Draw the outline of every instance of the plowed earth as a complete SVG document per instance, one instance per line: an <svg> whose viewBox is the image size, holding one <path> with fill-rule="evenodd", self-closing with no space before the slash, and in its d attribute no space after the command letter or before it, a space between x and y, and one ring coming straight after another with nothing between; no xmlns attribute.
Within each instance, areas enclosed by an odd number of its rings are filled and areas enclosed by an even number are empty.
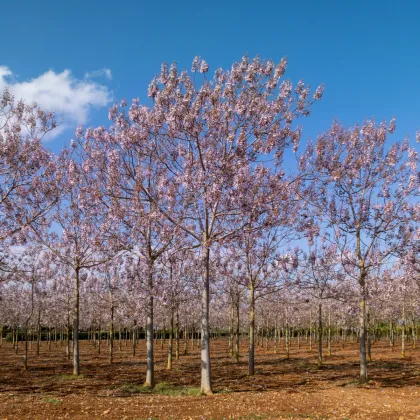
<svg viewBox="0 0 420 420"><path fill-rule="evenodd" d="M222 339L211 342L212 366L215 394L211 396L196 395L200 386L199 351L189 343L188 354L174 361L172 371L166 370L167 341L162 350L160 341L156 344L156 383L164 384L163 391L147 392L140 386L145 378L145 342L139 340L135 358L131 354L131 346L123 341L121 351L116 341L114 363L109 366L106 341L102 343L101 355L97 353L91 342L81 341L81 378L71 377L71 362L66 358L64 345L53 343L49 351L47 343L42 343L40 356L35 356L35 345L29 353L29 370L24 372L21 342L18 356L15 354L10 343L4 343L0 349L0 419L201 419L241 419L245 420L282 419L399 419L420 419L420 349L409 348L403 360L397 347L391 352L386 342L376 342L372 349L373 360L369 365L370 383L363 387L357 385L358 355L356 343L347 343L344 350L340 343L334 343L332 356L326 356L324 368L318 369L316 363L316 351L309 352L308 344L304 342L299 350L296 342L292 342L290 358L286 359L282 342L276 355L270 342L268 348L256 347L256 376L247 376L246 340L241 343L242 356L238 365L228 357L228 342Z"/></svg>

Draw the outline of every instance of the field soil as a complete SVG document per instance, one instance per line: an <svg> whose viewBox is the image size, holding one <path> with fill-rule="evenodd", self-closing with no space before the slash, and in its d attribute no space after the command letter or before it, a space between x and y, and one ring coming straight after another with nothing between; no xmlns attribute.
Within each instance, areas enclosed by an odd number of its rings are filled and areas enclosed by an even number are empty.
<svg viewBox="0 0 420 420"><path fill-rule="evenodd" d="M317 369L315 348L311 353L305 341L298 349L297 342L292 342L289 360L285 357L284 344L281 342L276 355L271 341L268 348L258 346L256 353L256 375L251 377L247 373L247 341L241 342L241 357L238 365L228 355L228 342L222 338L211 342L212 366L215 393L212 397L199 395L200 377L199 349L188 344L188 354L184 355L184 344L180 344L180 360L174 360L172 371L166 370L167 340L162 350L160 340L156 345L156 390L151 392L141 386L145 378L145 340L138 341L136 356L132 356L131 343L122 342L121 351L117 339L113 365L108 364L108 348L104 339L100 355L90 341L81 341L81 377L73 378L71 361L67 360L64 345L52 343L50 351L46 342L42 343L40 356L35 356L35 342L29 353L29 370L23 371L23 342L16 356L10 343L4 343L0 348L0 419L203 419L241 419L246 420L279 419L399 419L420 419L420 349L408 348L403 360L397 347L392 352L385 341L373 343L372 361L369 365L370 383L362 387L357 385L358 365L357 343L346 343L344 350L340 343L334 343L331 356L326 356L324 367Z"/></svg>

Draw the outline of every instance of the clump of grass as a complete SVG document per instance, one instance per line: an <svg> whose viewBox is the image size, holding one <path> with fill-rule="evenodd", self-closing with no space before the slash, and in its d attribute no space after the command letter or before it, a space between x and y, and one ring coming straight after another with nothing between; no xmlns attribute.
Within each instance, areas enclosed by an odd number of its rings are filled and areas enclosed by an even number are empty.
<svg viewBox="0 0 420 420"><path fill-rule="evenodd" d="M200 388L184 386L179 386L166 382L161 382L153 388L141 385L130 383L126 383L118 387L121 392L129 394L136 394L141 393L161 395L176 396L198 396L202 395Z"/></svg>
<svg viewBox="0 0 420 420"><path fill-rule="evenodd" d="M155 386L155 388L151 391L156 394L176 396L188 395L191 396L198 396L202 394L200 388L183 386L177 386L170 383L165 382L161 382Z"/></svg>
<svg viewBox="0 0 420 420"><path fill-rule="evenodd" d="M383 367L387 369L393 370L397 370L402 369L402 367L400 363L396 362L385 362L384 364L383 362Z"/></svg>
<svg viewBox="0 0 420 420"><path fill-rule="evenodd" d="M352 380L348 382L346 382L340 385L343 387L355 387L359 386L359 381L356 379Z"/></svg>
<svg viewBox="0 0 420 420"><path fill-rule="evenodd" d="M51 404L57 405L62 403L62 401L55 398L49 397L45 397L43 400L43 402Z"/></svg>
<svg viewBox="0 0 420 420"><path fill-rule="evenodd" d="M130 394L145 393L150 392L150 389L141 385L130 383L126 383L118 387L119 390L124 393Z"/></svg>
<svg viewBox="0 0 420 420"><path fill-rule="evenodd" d="M223 388L219 390L216 391L216 393L221 394L226 394L234 392L230 389L231 388L226 387L224 388Z"/></svg>

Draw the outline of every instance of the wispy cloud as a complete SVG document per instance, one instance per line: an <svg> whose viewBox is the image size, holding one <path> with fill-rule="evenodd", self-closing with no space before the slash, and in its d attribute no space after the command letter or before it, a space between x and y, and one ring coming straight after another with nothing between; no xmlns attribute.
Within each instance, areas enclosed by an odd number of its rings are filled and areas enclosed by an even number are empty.
<svg viewBox="0 0 420 420"><path fill-rule="evenodd" d="M89 79L93 78L104 77L108 79L108 80L112 80L112 73L110 69L105 67L104 68L85 73L85 79Z"/></svg>
<svg viewBox="0 0 420 420"><path fill-rule="evenodd" d="M20 81L12 71L12 70L5 66L0 66L0 93L7 86L16 99L23 99L28 103L35 102L42 108L47 110L54 111L63 122L58 128L50 133L49 139L55 137L67 129L72 128L81 123L86 123L89 119L92 109L107 106L112 100L112 93L107 86L98 83L91 80L98 71L108 79L111 79L112 75L110 70L105 68L86 74L84 79L78 79L73 76L70 70L67 69L60 73L50 70L32 79L25 81Z"/></svg>

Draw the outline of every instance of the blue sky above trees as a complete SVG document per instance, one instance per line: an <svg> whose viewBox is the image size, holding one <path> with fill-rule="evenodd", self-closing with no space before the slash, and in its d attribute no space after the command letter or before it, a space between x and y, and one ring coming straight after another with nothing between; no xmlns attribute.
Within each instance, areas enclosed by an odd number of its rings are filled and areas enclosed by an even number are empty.
<svg viewBox="0 0 420 420"><path fill-rule="evenodd" d="M57 152L72 136L78 121L88 125L107 124L108 105L114 100L137 98L147 101L147 86L154 75L159 72L161 61L177 62L180 69L190 69L193 56L200 55L210 64L210 72L219 67L229 68L232 63L246 53L277 61L286 55L289 63L286 76L295 82L301 78L314 88L321 83L325 84L324 100L314 106L311 117L303 121L305 139L327 129L335 117L348 126L374 116L378 121L397 116L397 131L392 140L400 140L408 133L414 142L415 131L420 128L420 83L419 79L420 51L419 3L414 1L309 1L293 2L271 1L253 2L216 0L202 4L192 1L114 2L108 1L36 2L26 1L2 3L2 24L3 40L0 44L0 88L7 84L14 86L17 95L31 101L35 95L39 104L62 109L64 124L59 135L48 142L48 147Z"/></svg>

